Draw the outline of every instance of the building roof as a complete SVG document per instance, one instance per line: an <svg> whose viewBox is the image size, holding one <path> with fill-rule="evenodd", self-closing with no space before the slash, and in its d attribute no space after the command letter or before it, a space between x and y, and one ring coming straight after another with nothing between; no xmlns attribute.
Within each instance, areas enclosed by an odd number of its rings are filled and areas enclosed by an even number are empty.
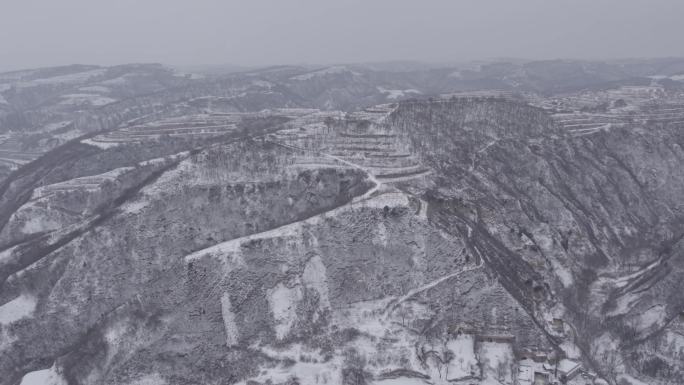
<svg viewBox="0 0 684 385"><path fill-rule="evenodd" d="M581 366L580 364L574 361L567 359L562 359L558 364L558 370L563 373L569 373L580 368Z"/></svg>

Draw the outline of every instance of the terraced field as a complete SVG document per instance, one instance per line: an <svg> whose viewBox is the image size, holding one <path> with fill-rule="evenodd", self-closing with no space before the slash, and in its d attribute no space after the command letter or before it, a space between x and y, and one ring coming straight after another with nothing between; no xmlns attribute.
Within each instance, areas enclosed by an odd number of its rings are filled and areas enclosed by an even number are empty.
<svg viewBox="0 0 684 385"><path fill-rule="evenodd" d="M107 148L125 143L139 143L152 140L157 140L163 137L167 137L171 138L176 137L184 138L195 137L212 137L234 132L237 124L241 119L240 114L230 114L208 115L197 115L166 119L144 124L131 126L111 131L83 141L85 143L97 146L103 148Z"/></svg>
<svg viewBox="0 0 684 385"><path fill-rule="evenodd" d="M668 93L661 87L623 87L616 89L593 93L587 93L559 98L550 98L539 103L541 107L554 111L553 116L560 126L573 135L578 136L588 135L613 128L618 126L659 124L678 125L684 124L684 94L678 93Z"/></svg>
<svg viewBox="0 0 684 385"><path fill-rule="evenodd" d="M11 169L14 170L24 164L28 163L37 158L42 154L42 152L32 151L22 151L21 148L23 147L18 139L14 137L5 136L0 143L0 163L6 165Z"/></svg>
<svg viewBox="0 0 684 385"><path fill-rule="evenodd" d="M272 141L289 147L299 152L292 167L328 167L332 166L361 168L379 183L386 184L409 181L425 177L431 173L410 150L409 140L397 133L391 130L384 124L386 118L394 109L394 105L381 105L347 115L345 125L336 125L335 120L336 115L323 113L308 115L297 120L293 124L301 128L278 132L270 137ZM307 122L300 126L302 121Z"/></svg>

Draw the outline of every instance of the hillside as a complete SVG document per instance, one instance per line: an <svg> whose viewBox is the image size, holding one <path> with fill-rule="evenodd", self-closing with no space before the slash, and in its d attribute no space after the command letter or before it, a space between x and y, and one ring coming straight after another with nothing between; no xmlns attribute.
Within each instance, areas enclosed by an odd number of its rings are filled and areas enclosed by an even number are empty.
<svg viewBox="0 0 684 385"><path fill-rule="evenodd" d="M58 68L0 75L12 87L0 92L7 102L0 114L7 164L0 186L0 385L60 384L521 384L557 381L572 384L678 384L684 369L684 200L684 96L676 62L632 63L490 63L477 69L388 68L354 65L319 68L281 67L226 74L184 75L157 65ZM501 85L515 76L517 85Z"/></svg>

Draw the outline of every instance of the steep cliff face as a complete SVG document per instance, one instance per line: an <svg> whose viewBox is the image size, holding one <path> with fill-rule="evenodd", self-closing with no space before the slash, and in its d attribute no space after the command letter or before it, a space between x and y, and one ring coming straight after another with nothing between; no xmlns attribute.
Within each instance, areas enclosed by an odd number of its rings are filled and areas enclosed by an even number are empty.
<svg viewBox="0 0 684 385"><path fill-rule="evenodd" d="M485 98L460 98L381 105L352 113L284 109L252 114L222 112L147 122L111 130L61 146L11 175L2 185L0 245L0 384L17 384L31 376L51 377L58 384L171 384L244 383L361 384L532 383L535 371L558 379L568 358L614 383L640 378L650 383L676 383L681 369L682 255L683 138L678 125L627 125L580 136L564 129L548 112L519 101ZM291 81L316 81L313 75Z"/></svg>

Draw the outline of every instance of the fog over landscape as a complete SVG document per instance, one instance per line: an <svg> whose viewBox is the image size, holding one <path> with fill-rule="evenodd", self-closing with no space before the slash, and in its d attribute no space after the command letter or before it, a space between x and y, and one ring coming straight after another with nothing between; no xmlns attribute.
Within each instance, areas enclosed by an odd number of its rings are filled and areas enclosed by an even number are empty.
<svg viewBox="0 0 684 385"><path fill-rule="evenodd" d="M429 62L451 62L507 57L527 59L609 59L631 57L684 56L684 48L680 38L684 33L681 17L684 12L684 2L677 0L563 0L559 1L537 0L508 1L500 0L430 0L417 2L412 0L336 1L302 0L281 1L275 0L244 1L230 0L121 0L117 1L89 0L3 0L0 15L0 69L8 70L70 64L121 64L133 62L159 62L171 65L197 65L226 64L253 66L284 64L325 64L407 60Z"/></svg>
<svg viewBox="0 0 684 385"><path fill-rule="evenodd" d="M684 385L684 2L680 0L338 0L54 0L0 0L0 385Z"/></svg>

